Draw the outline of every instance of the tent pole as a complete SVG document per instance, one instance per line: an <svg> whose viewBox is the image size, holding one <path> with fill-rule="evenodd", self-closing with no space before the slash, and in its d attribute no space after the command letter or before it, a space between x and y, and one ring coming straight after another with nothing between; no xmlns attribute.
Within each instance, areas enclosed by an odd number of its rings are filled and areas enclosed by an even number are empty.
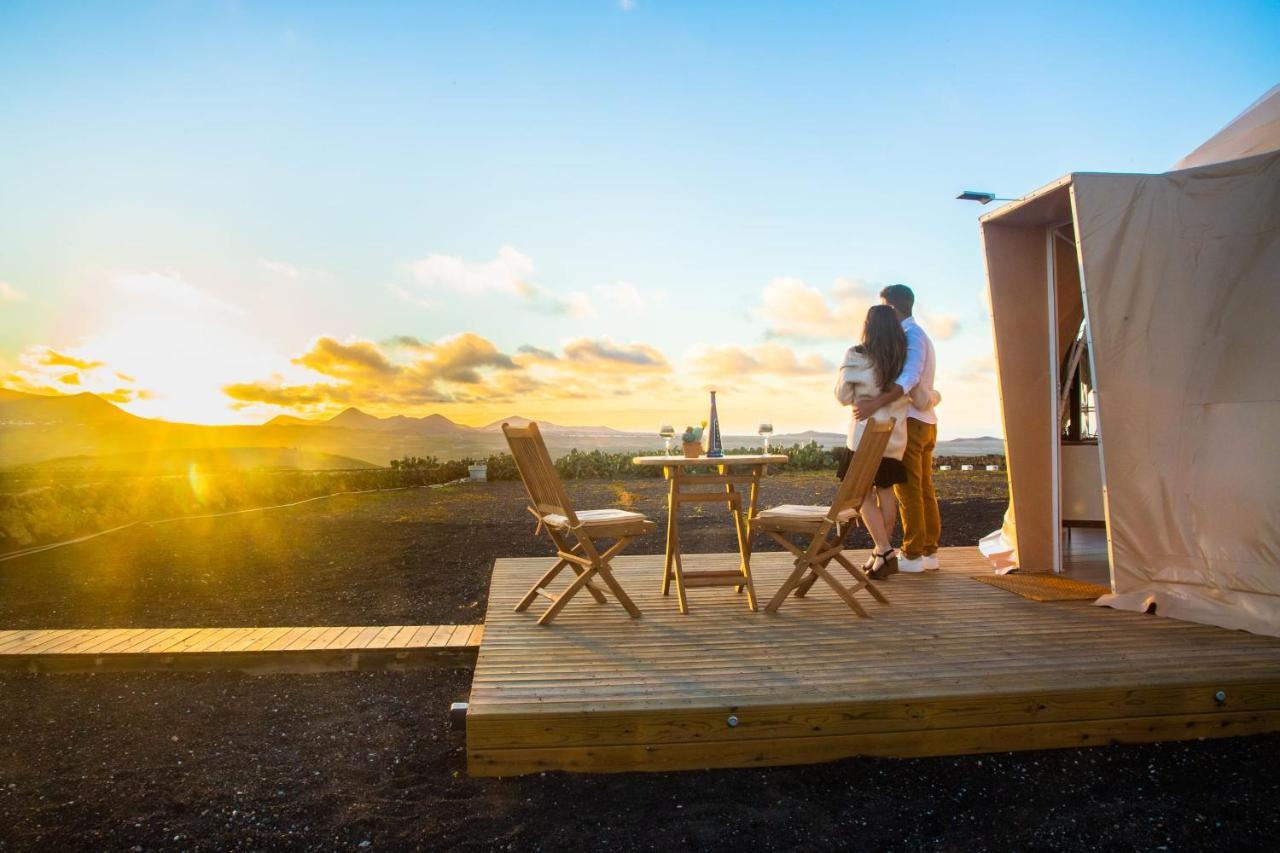
<svg viewBox="0 0 1280 853"><path fill-rule="evenodd" d="M1045 230L1047 309L1047 327L1050 400L1051 457L1050 462L1051 488L1052 572L1059 575L1062 571L1061 476L1061 436L1059 394L1059 381L1060 361L1058 353L1057 326L1057 287L1055 241L1057 228L1048 226Z"/></svg>

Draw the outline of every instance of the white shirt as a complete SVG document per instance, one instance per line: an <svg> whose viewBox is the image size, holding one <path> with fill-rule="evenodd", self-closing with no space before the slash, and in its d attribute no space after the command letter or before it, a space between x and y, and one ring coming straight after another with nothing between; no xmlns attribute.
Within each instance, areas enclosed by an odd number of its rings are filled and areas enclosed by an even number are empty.
<svg viewBox="0 0 1280 853"><path fill-rule="evenodd" d="M932 406L922 409L916 406L917 399L928 399L933 395L936 364L936 357L934 347L930 339L923 329L915 322L914 317L909 316L901 322L907 341L907 356L902 371L895 383L914 399L908 409L907 416L923 422L933 424L937 423L936 414ZM923 394L911 394L918 385Z"/></svg>

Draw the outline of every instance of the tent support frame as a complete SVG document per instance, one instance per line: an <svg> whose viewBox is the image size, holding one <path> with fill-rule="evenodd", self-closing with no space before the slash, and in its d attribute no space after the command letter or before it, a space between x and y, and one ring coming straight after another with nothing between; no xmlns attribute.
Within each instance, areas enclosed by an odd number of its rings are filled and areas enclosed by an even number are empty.
<svg viewBox="0 0 1280 853"><path fill-rule="evenodd" d="M1058 353L1057 326L1057 285L1055 243L1060 224L1045 228L1045 238L1047 309L1046 335L1047 339L1048 375L1050 379L1050 426L1053 451L1050 458L1051 502L1052 557L1050 570L1058 575L1063 571L1061 507L1061 434L1059 396L1059 383L1060 361Z"/></svg>

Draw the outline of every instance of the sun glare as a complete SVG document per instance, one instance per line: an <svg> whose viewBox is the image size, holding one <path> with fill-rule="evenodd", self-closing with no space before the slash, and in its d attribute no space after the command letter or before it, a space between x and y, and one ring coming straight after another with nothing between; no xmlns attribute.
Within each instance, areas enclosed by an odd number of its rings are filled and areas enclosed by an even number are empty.
<svg viewBox="0 0 1280 853"><path fill-rule="evenodd" d="M133 385L145 393L122 407L139 416L175 421L213 424L244 423L247 416L232 409L222 387L284 359L252 336L242 315L181 302L150 299L144 300L134 297L114 305L79 349L133 380Z"/></svg>

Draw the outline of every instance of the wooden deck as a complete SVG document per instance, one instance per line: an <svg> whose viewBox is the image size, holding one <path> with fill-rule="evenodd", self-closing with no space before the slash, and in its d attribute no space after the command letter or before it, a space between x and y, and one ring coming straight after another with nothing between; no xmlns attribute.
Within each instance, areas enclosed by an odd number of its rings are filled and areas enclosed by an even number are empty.
<svg viewBox="0 0 1280 853"><path fill-rule="evenodd" d="M409 626L352 626L318 627L18 630L0 631L0 671L65 672L152 670L207 670L230 669L252 672L302 672L406 667L442 663L470 663L483 635L483 625L413 625Z"/></svg>
<svg viewBox="0 0 1280 853"><path fill-rule="evenodd" d="M674 598L661 598L662 556L618 558L615 572L644 614L635 622L616 604L599 605L586 596L570 604L551 627L537 627L534 613L513 614L513 605L547 565L547 559L502 559L495 567L467 721L468 768L475 775L511 775L551 769L606 772L811 763L855 755L924 756L1222 736L1280 730L1280 640L1076 602L1036 603L968 578L988 570L975 549L943 549L943 572L895 576L881 586L892 602L885 607L863 596L872 618L859 619L821 583L804 599L790 599L776 615L748 612L731 589L693 590L688 615L679 615ZM770 553L752 559L757 589L766 601L792 566L785 555ZM733 568L737 555L688 555L690 568Z"/></svg>

